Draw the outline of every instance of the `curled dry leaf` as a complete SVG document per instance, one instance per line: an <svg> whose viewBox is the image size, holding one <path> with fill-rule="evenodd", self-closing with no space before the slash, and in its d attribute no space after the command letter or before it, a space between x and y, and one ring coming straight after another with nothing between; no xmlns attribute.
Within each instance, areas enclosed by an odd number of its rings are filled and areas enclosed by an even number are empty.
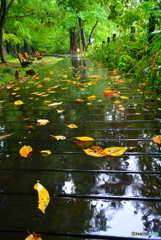
<svg viewBox="0 0 161 240"><path fill-rule="evenodd" d="M79 127L74 124L70 124L68 125L67 126L67 127L72 128L77 128Z"/></svg>
<svg viewBox="0 0 161 240"><path fill-rule="evenodd" d="M24 104L24 102L20 100L18 100L14 102L14 105L20 105Z"/></svg>
<svg viewBox="0 0 161 240"><path fill-rule="evenodd" d="M83 141L93 141L91 142L95 141L93 138L85 136L81 136L83 137L72 137L75 138L76 140Z"/></svg>
<svg viewBox="0 0 161 240"><path fill-rule="evenodd" d="M58 102L54 103L48 104L48 106L57 106L63 103L61 102Z"/></svg>
<svg viewBox="0 0 161 240"><path fill-rule="evenodd" d="M39 180L34 186L34 190L35 188L38 192L38 204L39 202L38 209L40 209L45 215L45 210L48 205L49 201L50 201L50 197L48 191L43 187L45 186L42 186L39 182Z"/></svg>
<svg viewBox="0 0 161 240"><path fill-rule="evenodd" d="M82 149L86 152L85 153L91 156L97 157L101 157L106 156L106 154L102 148L97 146L93 146L93 147L86 149Z"/></svg>
<svg viewBox="0 0 161 240"><path fill-rule="evenodd" d="M12 135L16 133L12 133L10 134L0 136L0 140L4 140L3 139Z"/></svg>
<svg viewBox="0 0 161 240"><path fill-rule="evenodd" d="M33 150L32 147L24 145L19 151L20 155L23 157L30 158Z"/></svg>
<svg viewBox="0 0 161 240"><path fill-rule="evenodd" d="M64 112L65 110L66 109L58 110L57 108L57 112L60 113Z"/></svg>
<svg viewBox="0 0 161 240"><path fill-rule="evenodd" d="M45 157L49 155L50 154L52 154L50 150L42 150L41 153L41 155Z"/></svg>
<svg viewBox="0 0 161 240"><path fill-rule="evenodd" d="M50 135L52 137L56 138L58 140L65 140L67 138L64 136L60 136L62 135L58 136Z"/></svg>
<svg viewBox="0 0 161 240"><path fill-rule="evenodd" d="M119 156L123 154L124 154L124 152L129 148L125 147L112 147L104 149L105 154L108 156Z"/></svg>
<svg viewBox="0 0 161 240"><path fill-rule="evenodd" d="M159 135L157 136L152 139L154 143L155 142L160 148L161 144L161 135Z"/></svg>

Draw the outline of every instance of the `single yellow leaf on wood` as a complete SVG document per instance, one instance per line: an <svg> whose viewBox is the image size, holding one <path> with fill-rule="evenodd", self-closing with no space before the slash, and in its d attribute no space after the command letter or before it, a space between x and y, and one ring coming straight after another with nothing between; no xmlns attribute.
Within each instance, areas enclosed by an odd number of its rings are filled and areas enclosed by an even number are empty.
<svg viewBox="0 0 161 240"><path fill-rule="evenodd" d="M52 154L50 150L42 150L41 153L41 155L45 157L49 155L50 154Z"/></svg>
<svg viewBox="0 0 161 240"><path fill-rule="evenodd" d="M101 157L106 156L106 154L104 150L100 147L96 146L93 146L93 147L86 149L82 149L86 152L85 153L91 156L97 157Z"/></svg>
<svg viewBox="0 0 161 240"><path fill-rule="evenodd" d="M120 98L124 99L128 99L130 98L126 96L122 96Z"/></svg>
<svg viewBox="0 0 161 240"><path fill-rule="evenodd" d="M48 104L48 106L56 106L62 104L62 102L58 102L54 103Z"/></svg>
<svg viewBox="0 0 161 240"><path fill-rule="evenodd" d="M94 95L87 97L87 100L92 101L90 100L95 100L96 98L96 96Z"/></svg>
<svg viewBox="0 0 161 240"><path fill-rule="evenodd" d="M112 147L104 149L105 154L108 156L119 156L123 154L124 154L124 152L129 148L125 147Z"/></svg>
<svg viewBox="0 0 161 240"><path fill-rule="evenodd" d="M45 186L42 186L38 181L34 186L34 190L35 188L38 192L38 204L39 202L38 209L40 209L45 215L45 210L48 205L49 201L50 201L50 197L48 191L43 187Z"/></svg>
<svg viewBox="0 0 161 240"><path fill-rule="evenodd" d="M75 138L76 140L85 141L95 141L93 138L85 136L81 136L83 137L72 137Z"/></svg>
<svg viewBox="0 0 161 240"><path fill-rule="evenodd" d="M161 144L161 135L159 135L157 136L152 139L154 143L155 142L160 148Z"/></svg>
<svg viewBox="0 0 161 240"><path fill-rule="evenodd" d="M70 127L68 128L79 128L74 124L70 124L66 126Z"/></svg>
<svg viewBox="0 0 161 240"><path fill-rule="evenodd" d="M36 121L40 124L38 125L46 125L49 121L46 119L39 119Z"/></svg>
<svg viewBox="0 0 161 240"><path fill-rule="evenodd" d="M24 102L20 100L18 100L13 103L16 105L20 105L24 104Z"/></svg>
<svg viewBox="0 0 161 240"><path fill-rule="evenodd" d="M84 100L82 99L76 99L76 101L80 102L84 102Z"/></svg>
<svg viewBox="0 0 161 240"><path fill-rule="evenodd" d="M27 240L42 240L42 237L41 239L40 234L36 234L34 233L32 234L28 234L30 235L26 238L24 239Z"/></svg>
<svg viewBox="0 0 161 240"><path fill-rule="evenodd" d="M52 137L56 138L58 140L63 140L67 138L64 136L60 136L62 135L58 136L50 135Z"/></svg>
<svg viewBox="0 0 161 240"><path fill-rule="evenodd" d="M31 156L31 152L32 154L33 149L29 146L24 145L19 151L19 152L22 157L26 157L30 158Z"/></svg>

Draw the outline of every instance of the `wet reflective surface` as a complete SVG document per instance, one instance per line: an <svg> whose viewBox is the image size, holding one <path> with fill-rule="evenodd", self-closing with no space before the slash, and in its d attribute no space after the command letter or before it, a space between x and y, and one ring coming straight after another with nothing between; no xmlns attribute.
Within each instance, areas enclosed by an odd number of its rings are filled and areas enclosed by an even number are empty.
<svg viewBox="0 0 161 240"><path fill-rule="evenodd" d="M31 79L0 92L0 136L12 133L16 133L0 141L0 196L1 200L0 211L0 235L2 239L24 239L27 235L27 230L42 233L42 239L70 239L88 238L92 234L94 239L108 237L123 237L161 239L161 160L159 148L151 139L160 134L161 108L160 99L147 100L142 97L143 85L136 83L129 78L125 78L117 71L110 72L101 65L95 65L85 59L75 57L71 59L64 59L48 69L42 69L38 75L39 79ZM121 156L117 157L95 157L87 155L82 150L92 146L98 146L102 148L113 147L133 147ZM37 180L49 191L51 199L45 215L37 208L38 204L37 192L32 188ZM79 146L74 141L74 137L87 136L96 139L90 146ZM32 158L23 158L19 153L20 148L26 144L33 148ZM115 91L118 96L105 96L104 91ZM45 157L40 154L41 150L49 150L53 153ZM50 121L45 125L40 125L37 119L46 119ZM52 136L65 136L66 140L57 140ZM14 102L20 99L24 104L16 106ZM68 124L75 124L78 128L69 128ZM95 95L93 101L87 98Z"/></svg>

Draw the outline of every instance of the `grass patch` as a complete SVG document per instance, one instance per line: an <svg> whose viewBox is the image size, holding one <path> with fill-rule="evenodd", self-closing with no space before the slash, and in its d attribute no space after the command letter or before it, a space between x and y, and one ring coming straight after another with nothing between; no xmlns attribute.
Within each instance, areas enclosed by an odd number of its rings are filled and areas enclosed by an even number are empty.
<svg viewBox="0 0 161 240"><path fill-rule="evenodd" d="M59 61L63 59L62 58L52 57L44 57L40 60L35 59L31 65L25 68L22 68L18 59L16 58L10 59L8 63L0 63L0 88L7 86L9 84L13 84L18 82L19 81L23 80L24 77L25 79L26 72L27 70L32 69L36 72L34 73L38 73L40 69L45 69L45 68L50 66ZM20 80L15 77L15 72L18 71L20 79Z"/></svg>

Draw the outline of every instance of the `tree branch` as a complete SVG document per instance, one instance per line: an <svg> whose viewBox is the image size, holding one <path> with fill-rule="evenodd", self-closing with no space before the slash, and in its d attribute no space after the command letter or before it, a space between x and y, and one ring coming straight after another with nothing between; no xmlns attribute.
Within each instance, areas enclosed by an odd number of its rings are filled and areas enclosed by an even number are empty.
<svg viewBox="0 0 161 240"><path fill-rule="evenodd" d="M97 20L91 31L91 33L90 33L88 42L87 47L90 43L90 40L94 30L96 27L98 23L98 20Z"/></svg>

